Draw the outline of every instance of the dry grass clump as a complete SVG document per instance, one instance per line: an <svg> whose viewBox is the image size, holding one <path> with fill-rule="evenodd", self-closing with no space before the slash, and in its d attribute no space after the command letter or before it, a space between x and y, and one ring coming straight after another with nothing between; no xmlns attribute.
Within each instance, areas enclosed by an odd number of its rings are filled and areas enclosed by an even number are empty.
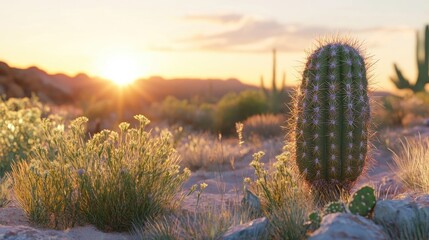
<svg viewBox="0 0 429 240"><path fill-rule="evenodd" d="M141 123L137 128L129 128L129 123L121 123L119 132L104 130L87 140L86 127L87 119L83 117L73 121L67 130L52 127L51 122L45 120L43 130L47 140L36 148L30 161L20 162L12 167L13 189L17 200L32 222L50 227L63 229L82 223L90 223L105 231L125 231L130 229L133 222L144 222L168 211L180 202L177 198L181 196L181 186L191 173L187 169L180 171L179 162L169 132L164 132L158 137L153 137L144 127L150 122L142 115L134 117Z"/></svg>
<svg viewBox="0 0 429 240"><path fill-rule="evenodd" d="M191 134L180 143L178 145L177 150L181 158L182 165L188 168L192 171L195 171L199 169L210 171L217 171L232 168L231 163L243 156L237 143L228 142L227 144L224 143L221 134L217 139L215 136L208 133L200 133L198 134Z"/></svg>
<svg viewBox="0 0 429 240"><path fill-rule="evenodd" d="M145 226L135 224L132 232L135 239L161 239L184 240L190 239L201 240L220 239L227 232L229 228L252 220L249 210L240 206L236 203L229 203L223 202L219 204L209 201L200 202L202 196L201 194L206 186L203 182L196 194L198 195L197 205L194 211L185 211L166 216L161 217L148 222Z"/></svg>
<svg viewBox="0 0 429 240"><path fill-rule="evenodd" d="M429 138L424 138L420 136L413 139L407 139L401 142L401 147L398 153L395 153L393 156L394 164L397 169L397 174L400 179L404 184L406 186L413 190L420 192L429 193Z"/></svg>
<svg viewBox="0 0 429 240"><path fill-rule="evenodd" d="M254 154L254 159L251 164L255 170L256 179L253 182L248 179L254 188L256 193L260 197L263 210L270 221L268 228L269 235L274 239L306 239L307 228L304 224L308 219L308 215L314 208L314 199L304 182L301 176L297 174L289 158L289 154L285 152L277 157L277 161L275 162L271 171L264 170L264 164L259 161L265 153L261 152Z"/></svg>
<svg viewBox="0 0 429 240"><path fill-rule="evenodd" d="M194 213L189 212L171 216L163 217L154 221L150 221L145 227L139 226L135 226L133 231L134 235L137 239L170 239L181 240L192 239L199 240L220 239L225 232L232 226L236 225L235 221L236 221L234 214L230 209L226 209L222 207L211 205L206 208Z"/></svg>
<svg viewBox="0 0 429 240"><path fill-rule="evenodd" d="M244 127L243 130L243 134L245 139L250 139L255 136L264 139L266 139L279 136L283 134L283 130L281 126L283 126L285 122L285 118L283 115L266 114L262 115L255 115L250 117L243 122Z"/></svg>

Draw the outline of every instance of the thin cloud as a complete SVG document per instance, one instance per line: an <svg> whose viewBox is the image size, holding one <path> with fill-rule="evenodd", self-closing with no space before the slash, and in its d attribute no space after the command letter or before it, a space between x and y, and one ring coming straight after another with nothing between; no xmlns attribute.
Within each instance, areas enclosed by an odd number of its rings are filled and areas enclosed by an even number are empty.
<svg viewBox="0 0 429 240"><path fill-rule="evenodd" d="M286 30L283 25L275 21L250 21L241 26L237 29L232 30L216 34L210 35L201 35L199 40L214 40L219 39L224 41L232 45L245 44L258 41L274 36L281 35Z"/></svg>
<svg viewBox="0 0 429 240"><path fill-rule="evenodd" d="M223 50L232 51L237 50L246 51L263 51L274 47L281 51L301 51L314 41L315 38L335 34L347 34L355 32L366 33L392 33L416 31L413 28L405 26L384 26L368 28L333 28L318 26L295 24L289 24L281 23L277 21L264 19L260 20L254 19L249 19L235 29L212 34L199 34L187 40L198 45L200 49L213 50Z"/></svg>
<svg viewBox="0 0 429 240"><path fill-rule="evenodd" d="M201 21L215 23L222 24L226 24L237 23L243 20L245 17L244 15L236 14L222 14L218 15L188 15L182 18L185 20L192 21Z"/></svg>
<svg viewBox="0 0 429 240"><path fill-rule="evenodd" d="M369 32L367 33L376 32L390 33L405 32L415 32L416 30L417 29L407 26L380 26L378 27L367 28L359 29L355 29L355 31L364 32Z"/></svg>
<svg viewBox="0 0 429 240"><path fill-rule="evenodd" d="M299 51L316 37L330 33L332 30L328 28L315 26L304 26L296 24L283 24L274 20L257 20L251 19L235 29L213 34L201 35L201 34L188 39L195 44L198 44L200 48L211 50L235 50L240 49L245 50L247 45L249 51L256 51L265 50L268 48L276 47L280 50L291 51ZM262 47L257 45L263 45Z"/></svg>
<svg viewBox="0 0 429 240"><path fill-rule="evenodd" d="M315 39L326 36L335 35L343 35L347 36L356 33L366 33L370 34L379 33L387 34L416 31L412 28L407 26L379 26L367 28L335 28L313 25L308 25L293 23L283 23L270 19L256 19L248 16L236 14L224 14L222 15L189 15L184 18L188 20L199 21L206 21L220 23L235 23L232 30L230 25L223 31L212 33L201 33L182 39L177 40L174 44L167 48L158 46L158 50L171 51L207 50L214 51L262 52L275 48L280 51L299 52L311 45Z"/></svg>

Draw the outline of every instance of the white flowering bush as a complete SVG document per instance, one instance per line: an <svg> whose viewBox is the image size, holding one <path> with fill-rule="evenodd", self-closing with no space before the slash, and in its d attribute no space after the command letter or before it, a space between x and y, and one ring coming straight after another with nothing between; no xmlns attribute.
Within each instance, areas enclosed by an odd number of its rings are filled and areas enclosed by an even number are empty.
<svg viewBox="0 0 429 240"><path fill-rule="evenodd" d="M29 155L33 147L39 143L43 137L41 134L40 128L42 124L42 115L45 111L41 103L36 98L28 99L29 98L18 99L12 98L6 101L0 100L0 177L10 170L10 166L16 161L25 160Z"/></svg>
<svg viewBox="0 0 429 240"><path fill-rule="evenodd" d="M44 122L43 131L47 138L45 142L37 147L31 161L19 163L12 167L11 175L14 182L13 190L18 201L31 220L49 227L64 229L84 222L88 222L105 231L126 231L136 222L144 222L170 210L179 202L181 196L181 186L190 174L189 170L181 171L170 133L166 131L155 137L144 129L149 122L143 115L135 116L140 126L131 129L129 123L121 123L119 132L104 130L87 140L86 127L87 119L83 117L74 120L66 130L54 128L48 120Z"/></svg>
<svg viewBox="0 0 429 240"><path fill-rule="evenodd" d="M268 232L272 239L306 239L306 233L307 229L304 224L307 221L308 215L314 208L314 198L304 183L301 176L293 169L293 165L290 161L289 153L285 152L278 156L276 161L273 165L271 170L265 170L264 163L260 161L264 155L263 151L253 154L253 160L250 165L255 169L255 178L252 182L250 178L244 179L253 189L261 201L262 209L269 220Z"/></svg>

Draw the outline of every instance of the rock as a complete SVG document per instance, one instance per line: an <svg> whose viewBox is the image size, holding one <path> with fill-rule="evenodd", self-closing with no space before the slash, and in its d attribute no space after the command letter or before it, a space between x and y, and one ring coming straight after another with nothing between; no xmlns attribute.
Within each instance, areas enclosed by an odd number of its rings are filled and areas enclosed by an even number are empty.
<svg viewBox="0 0 429 240"><path fill-rule="evenodd" d="M94 239L113 240L127 240L132 239L132 236L126 233L105 233L98 230L92 226L84 226L63 230L39 229L34 228L29 226L19 225L10 226L6 225L0 225L0 240L90 240Z"/></svg>
<svg viewBox="0 0 429 240"><path fill-rule="evenodd" d="M368 239L377 240L388 239L382 228L371 221L363 217L346 213L337 213L324 216L319 229L314 232L308 240L320 240L343 239Z"/></svg>
<svg viewBox="0 0 429 240"><path fill-rule="evenodd" d="M223 236L222 239L225 240L235 240L244 239L248 240L253 239L259 239L260 234L263 234L268 223L268 219L265 217L261 217L263 218L259 218L247 223L230 228Z"/></svg>
<svg viewBox="0 0 429 240"><path fill-rule="evenodd" d="M418 197L414 200L409 198L400 200L382 200L378 201L374 210L374 221L377 222L387 224L391 224L395 223L400 225L400 224L411 221L416 216L416 212L425 212L428 216L428 223L429 221L429 195L427 195Z"/></svg>
<svg viewBox="0 0 429 240"><path fill-rule="evenodd" d="M427 234L424 236L429 237L429 195L425 195L414 199L410 198L399 200L384 200L378 201L374 210L374 220L377 224L382 225L391 236L400 237L406 237L410 238L421 239L420 234Z"/></svg>
<svg viewBox="0 0 429 240"><path fill-rule="evenodd" d="M256 195L246 188L245 191L243 198L241 202L243 208L249 210L250 213L254 216L261 216L262 214L262 210L261 203L259 199Z"/></svg>

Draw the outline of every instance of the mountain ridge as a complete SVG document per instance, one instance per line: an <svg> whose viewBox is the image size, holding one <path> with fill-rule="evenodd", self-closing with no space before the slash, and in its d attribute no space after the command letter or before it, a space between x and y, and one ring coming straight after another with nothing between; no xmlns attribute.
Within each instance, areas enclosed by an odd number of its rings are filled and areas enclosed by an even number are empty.
<svg viewBox="0 0 429 240"><path fill-rule="evenodd" d="M100 93L100 91L107 91L107 95L111 92L118 88L113 82L97 77L92 77L84 73L80 73L72 76L62 73L49 74L44 70L36 66L32 66L27 68L20 68L12 67L4 62L0 62L0 95L4 95L8 98L13 97L29 97L33 93L37 95L42 101L56 103L60 104L65 103L70 103L80 98L85 98L85 94L92 95L106 96L106 93ZM123 89L127 89L140 90L135 92L143 92L150 97L150 101L161 101L168 96L173 96L182 99L188 99L196 96L205 97L209 97L217 99L230 92L238 92L246 90L255 90L259 87L243 83L236 78L222 79L210 78L206 79L194 78L179 78L165 79L158 76L139 79Z"/></svg>

